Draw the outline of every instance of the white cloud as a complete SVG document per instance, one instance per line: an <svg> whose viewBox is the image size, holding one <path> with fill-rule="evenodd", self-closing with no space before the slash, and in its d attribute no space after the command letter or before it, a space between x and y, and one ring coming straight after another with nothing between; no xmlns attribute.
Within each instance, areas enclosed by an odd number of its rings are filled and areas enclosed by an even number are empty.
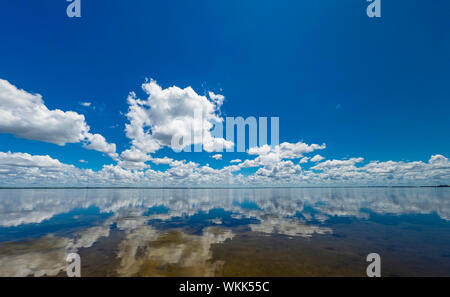
<svg viewBox="0 0 450 297"><path fill-rule="evenodd" d="M357 163L361 163L364 159L362 158L350 158L352 159L344 160L328 160L324 162L318 164L311 168L313 169L320 170L332 168L339 168L352 167Z"/></svg>
<svg viewBox="0 0 450 297"><path fill-rule="evenodd" d="M129 170L135 170L139 171L144 170L150 168L150 165L144 162L128 161L120 159L118 161L118 166L119 168L123 168Z"/></svg>
<svg viewBox="0 0 450 297"><path fill-rule="evenodd" d="M166 157L162 158L151 158L153 159L151 161L155 164L159 165L160 164L164 164L166 165L172 163L173 159Z"/></svg>
<svg viewBox="0 0 450 297"><path fill-rule="evenodd" d="M345 160L326 160L317 153L313 158L304 155L327 148L325 144L289 143L285 142L273 147L266 145L249 149L247 153L255 158L242 161L238 159L230 161L231 165L218 169L183 160L176 160L167 157L153 158L150 154L164 147L173 147L172 138L180 135L188 142L184 144L203 144L207 152L234 145L222 138L214 138L210 131L214 122L221 122L220 108L224 100L223 96L210 92L208 97L199 95L190 87L182 89L175 86L163 90L154 80L142 85L149 98L145 100L138 99L133 92L128 98L129 108L127 115L130 122L126 125L126 134L133 144L118 157L115 144L108 143L101 134L91 134L83 115L71 111L49 110L39 94L33 94L18 89L5 80L0 80L0 133L9 133L19 137L64 145L68 143L82 143L84 148L105 153L118 161L118 165L106 165L100 170L95 172L89 169L80 169L47 156L35 156L24 153L0 152L0 184L5 185L186 185L261 184L424 184L450 183L450 162L444 155L434 155L426 162L372 161L363 166L364 158L352 158ZM165 171L158 171L150 168L149 162L156 164L165 164L171 167ZM243 168L258 168L254 174L244 175L238 172ZM308 170L303 170L300 165L309 161L317 163ZM194 113L200 109L203 120L196 118ZM222 160L222 153L210 156L217 160ZM188 138L190 134L191 126L194 135L200 138ZM295 165L293 159L300 159Z"/></svg>
<svg viewBox="0 0 450 297"><path fill-rule="evenodd" d="M106 142L105 138L101 135L99 134L95 134L87 133L85 137L86 141L86 142L83 143L83 147L87 149L93 150L105 153L109 155L113 159L117 158L116 148L116 144Z"/></svg>
<svg viewBox="0 0 450 297"><path fill-rule="evenodd" d="M131 162L145 162L150 160L151 158L150 156L137 149L133 147L133 148L123 151L120 156L123 160Z"/></svg>
<svg viewBox="0 0 450 297"><path fill-rule="evenodd" d="M132 147L146 154L155 152L163 147L170 147L176 150L180 149L179 143L183 146L194 144L203 144L204 150L210 152L232 147L233 143L222 138L216 138L210 133L214 123L223 121L218 112L223 102L223 96L209 92L210 98L199 95L189 86L184 89L174 86L163 90L153 79L151 81L142 85L143 90L150 96L145 100L138 99L135 93L130 93L128 99L129 109L127 115L129 122L126 126L126 136L131 139Z"/></svg>
<svg viewBox="0 0 450 297"><path fill-rule="evenodd" d="M145 163L151 159L151 157L150 156L140 151L133 147L130 149L126 150L121 153L118 163L119 166L126 169L135 170L143 170L151 167Z"/></svg>
<svg viewBox="0 0 450 297"><path fill-rule="evenodd" d="M222 158L222 154L216 154L214 155L213 155L210 157L216 160L221 160Z"/></svg>
<svg viewBox="0 0 450 297"><path fill-rule="evenodd" d="M275 149L280 151L279 152L282 158L290 159L294 159L303 157L304 154L314 152L312 151L318 150L322 150L326 148L326 145L324 144L321 145L315 144L308 145L308 144L302 142L292 143L285 142L281 144L280 143L279 148Z"/></svg>
<svg viewBox="0 0 450 297"><path fill-rule="evenodd" d="M263 155L267 154L272 150L270 146L266 144L265 145L258 147L253 147L249 149L247 153L250 155Z"/></svg>
<svg viewBox="0 0 450 297"><path fill-rule="evenodd" d="M89 107L93 104L90 102L80 102L80 105L85 107Z"/></svg>
<svg viewBox="0 0 450 297"><path fill-rule="evenodd" d="M218 111L219 111L220 106L222 106L225 98L223 95L212 93L214 92L209 92L209 97L214 103Z"/></svg>
<svg viewBox="0 0 450 297"><path fill-rule="evenodd" d="M258 169L254 176L265 177L272 179L273 181L277 181L284 180L288 182L291 178L297 175L301 174L302 170L299 165L294 165L292 161L282 161L269 165L267 165L262 168Z"/></svg>
<svg viewBox="0 0 450 297"><path fill-rule="evenodd" d="M299 164L303 164L308 163L308 162L310 158L308 157L302 157L304 158L300 159Z"/></svg>
<svg viewBox="0 0 450 297"><path fill-rule="evenodd" d="M105 153L114 158L117 156L115 152L116 146L105 141L104 137L99 134L90 134L90 127L86 124L84 116L73 111L49 110L45 105L41 95L37 94L32 94L17 88L6 80L0 79L0 133L6 133L15 135L16 137L52 143L62 146L68 143L78 143L82 142L85 148Z"/></svg>
<svg viewBox="0 0 450 297"><path fill-rule="evenodd" d="M448 158L445 157L441 155L434 155L430 158L429 163L431 164L437 169L449 169L450 162L449 162Z"/></svg>
<svg viewBox="0 0 450 297"><path fill-rule="evenodd" d="M248 150L248 154L252 155L256 155L263 156L268 155L274 153L278 155L280 159L293 159L302 158L304 154L312 152L316 150L321 150L326 148L325 144L320 145L314 144L309 145L303 142L292 143L284 142L279 145L272 147L267 144L259 147L253 147Z"/></svg>
<svg viewBox="0 0 450 297"><path fill-rule="evenodd" d="M248 155L258 155L254 160L247 160L237 165L241 168L262 167L257 170L254 176L248 178L253 182L267 183L274 182L283 182L287 183L291 182L295 183L298 182L302 175L302 168L298 165L294 165L292 161L288 161L285 159L293 159L302 158L299 162L299 164L306 163L309 159L308 157L303 157L304 154L323 149L326 147L325 144L321 145L313 144L309 145L303 142L291 143L285 142L274 147L267 145L259 147L254 147L248 150Z"/></svg>
<svg viewBox="0 0 450 297"><path fill-rule="evenodd" d="M44 156L33 156L29 154L25 153L13 153L9 152L5 153L0 151L0 166L3 167L12 166L10 167L25 168L57 168L65 166L57 160L52 158L48 155Z"/></svg>
<svg viewBox="0 0 450 297"><path fill-rule="evenodd" d="M214 169L208 165L202 166L197 163L167 158L151 159L152 163L169 164L170 168L164 171L152 170L149 165L143 162L132 162L120 160L118 165L106 165L100 170L95 172L90 169L82 169L61 162L48 156L39 156L22 153L0 152L0 184L4 186L76 186L80 185L103 186L119 185L126 186L200 185L205 186L240 185L371 185L387 185L394 184L427 185L450 184L450 162L446 157L439 155L432 156L428 162L415 161L411 162L401 162L389 161L385 162L373 161L365 165L356 166L364 160L360 158L353 158L346 160L329 160L318 164L307 170L302 170L299 164L295 164L290 160L280 160L275 158L273 162L268 160L275 154L259 156L254 160L248 160L234 165L226 166L221 169ZM259 167L254 174L246 175L235 173L246 167Z"/></svg>
<svg viewBox="0 0 450 297"><path fill-rule="evenodd" d="M317 154L318 155L314 155L316 156L312 157L310 161L313 162L319 162L325 159L323 156Z"/></svg>

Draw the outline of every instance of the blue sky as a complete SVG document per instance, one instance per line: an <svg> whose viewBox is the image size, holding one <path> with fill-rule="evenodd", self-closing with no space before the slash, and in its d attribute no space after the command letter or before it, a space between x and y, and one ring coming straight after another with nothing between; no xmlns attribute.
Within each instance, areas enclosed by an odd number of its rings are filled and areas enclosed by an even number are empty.
<svg viewBox="0 0 450 297"><path fill-rule="evenodd" d="M40 93L48 110L73 111L84 116L91 133L101 134L108 143L115 143L118 155L132 146L124 130L129 106L127 96L133 90L141 100L149 97L140 87L151 77L164 89L173 86L183 89L190 86L198 95L206 95L209 91L226 96L220 111L222 116L276 116L280 118L280 142L318 144L326 143L326 149L317 152L327 160L345 160L362 157L361 166L373 161L420 162L427 165L432 156L441 156L444 164L449 152L450 64L449 1L382 0L382 18L369 19L365 12L367 2L360 0L332 1L194 1L82 1L82 17L70 19L66 15L67 1L5 1L0 12L1 43L0 52L0 78L12 85L33 94ZM99 171L106 165L116 166L118 162L98 150L86 149L79 143L68 143L64 146L15 136L5 128L0 135L0 152L27 153L33 156L48 155L61 163ZM156 158L169 157L175 160L185 160L219 169L230 165L229 161L235 159L247 160L255 157L246 153L223 153L222 161L211 159L212 153L175 153L167 146L150 154ZM448 169L441 163L437 180L448 181ZM246 168L232 174L252 174L265 165ZM151 169L164 170L170 166L152 164ZM315 165L309 162L300 166L304 171ZM296 166L303 156L289 160ZM80 102L90 102L92 106L81 106ZM8 179L0 179L0 183L9 184ZM421 171L432 169L423 167Z"/></svg>

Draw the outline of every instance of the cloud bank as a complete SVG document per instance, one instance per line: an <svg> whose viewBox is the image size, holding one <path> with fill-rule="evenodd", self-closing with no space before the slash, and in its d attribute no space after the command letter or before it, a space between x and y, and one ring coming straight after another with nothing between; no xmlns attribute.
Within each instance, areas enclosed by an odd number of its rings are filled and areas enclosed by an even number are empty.
<svg viewBox="0 0 450 297"><path fill-rule="evenodd" d="M83 115L72 111L52 110L48 109L41 96L19 89L5 80L0 80L0 133L12 134L18 137L52 143L62 146L68 143L81 143L84 148L107 154L118 162L114 165L104 165L101 170L82 169L62 162L47 155L31 155L25 152L0 152L0 186L187 186L263 186L322 185L429 185L450 182L450 162L444 155L434 154L427 162L365 161L361 156L341 160L327 159L316 153L326 149L326 144L311 144L301 141L295 143L285 142L275 146L267 145L252 147L247 151L246 158L230 160L229 165L219 169L193 162L166 157L153 157L155 153L165 147L176 150L183 146L200 145L208 152L214 152L233 147L233 143L221 137L214 137L212 131L214 124L223 122L220 109L225 99L223 95L210 92L206 95L199 95L191 87L181 88L174 86L164 89L153 80L143 84L142 88L148 97L144 99L138 99L134 92L127 97L129 108L126 114L128 122L125 126L125 132L131 146L118 155L115 144L108 143L102 135L91 133ZM214 154L209 156L216 160L226 160L226 155ZM164 170L155 170L150 165L166 165Z"/></svg>
<svg viewBox="0 0 450 297"><path fill-rule="evenodd" d="M308 169L304 169L290 160L281 160L265 163L257 158L218 169L192 162L167 159L155 159L154 162L162 162L168 165L169 169L161 172L150 168L140 169L126 169L119 165L105 165L101 170L81 169L69 164L65 164L49 156L35 155L24 153L0 152L0 178L2 186L25 186L29 185L40 186L46 185L51 186L174 186L218 186L231 185L235 186L302 185L392 185L400 184L409 185L427 185L444 183L450 181L450 161L442 155L433 155L428 162L417 161L413 162L399 162L391 161L385 162L373 161L361 166L362 158L353 158L346 160L329 160L316 164ZM258 168L254 174L244 175L241 170L252 165Z"/></svg>

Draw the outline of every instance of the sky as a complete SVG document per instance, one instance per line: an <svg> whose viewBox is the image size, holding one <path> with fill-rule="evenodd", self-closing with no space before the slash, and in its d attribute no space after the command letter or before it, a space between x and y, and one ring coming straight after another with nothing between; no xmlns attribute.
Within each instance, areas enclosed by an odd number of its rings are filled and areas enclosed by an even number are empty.
<svg viewBox="0 0 450 297"><path fill-rule="evenodd" d="M445 0L381 0L381 18L369 18L366 13L367 2L363 0L241 1L131 1L81 0L81 18L69 18L65 10L70 3L63 0L15 1L6 0L0 11L0 186L110 186L121 185L152 186L179 185L187 186L262 185L414 185L450 183L449 139L450 77L450 3ZM274 144L251 146L248 139L244 152L236 152L236 140L218 136L211 132L214 122L224 121L228 117L279 117L279 145ZM175 152L171 140L177 134L186 137L189 130L200 137L201 152ZM194 115L199 108L204 116L200 122ZM220 151L220 147L234 148L234 152Z"/></svg>

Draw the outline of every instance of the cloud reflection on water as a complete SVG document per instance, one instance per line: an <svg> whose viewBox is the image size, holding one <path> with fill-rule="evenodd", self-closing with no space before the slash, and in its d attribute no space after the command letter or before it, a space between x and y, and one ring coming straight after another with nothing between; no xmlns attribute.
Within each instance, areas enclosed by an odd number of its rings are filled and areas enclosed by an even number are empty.
<svg viewBox="0 0 450 297"><path fill-rule="evenodd" d="M62 213L66 213L74 209L82 209L94 206L99 208L101 213L109 213L120 214L122 210L137 209L146 209L163 206L169 209L168 213L149 216L154 219L168 220L174 217L189 216L219 208L232 212L243 217L254 217L258 218L262 215L272 215L278 217L292 217L299 213L305 214L305 219L312 215L310 211L303 208L306 204L314 211L316 218L320 214L322 218L333 216L350 216L360 218L366 218L367 214L363 209L368 209L379 214L425 214L436 213L441 219L450 220L450 189L418 188L317 188L313 189L174 189L159 190L131 189L109 190L105 189L87 190L0 190L0 227L13 227L25 224L40 223ZM248 208L242 205L242 201L251 201L259 208Z"/></svg>
<svg viewBox="0 0 450 297"><path fill-rule="evenodd" d="M233 239L234 233L225 216L221 217L216 212L212 218L205 215L219 208L232 219L238 221L252 218L252 223L245 221L251 231L267 234L276 234L309 238L317 234L332 234L332 226L319 226L332 217L354 217L360 219L369 218L368 210L377 214L437 214L442 220L450 220L449 189L413 188L369 188L317 189L186 189L148 190L143 189L37 190L0 190L0 232L12 233L9 242L0 244L0 276L55 275L65 270L64 254L93 246L99 239L109 237L112 226L126 235L118 245L117 257L121 260L116 275L170 275L172 269L190 276L212 276L223 263L219 261L212 262L211 245ZM97 207L99 212L111 215L93 227L80 229L71 234L54 234L19 242L12 231L23 226L39 227L40 223L50 223L55 216L77 209L86 209ZM182 228L194 223L187 219L195 217L202 227L198 234L191 234ZM166 229L158 227L172 224L176 225ZM148 211L162 209L167 211Z"/></svg>

